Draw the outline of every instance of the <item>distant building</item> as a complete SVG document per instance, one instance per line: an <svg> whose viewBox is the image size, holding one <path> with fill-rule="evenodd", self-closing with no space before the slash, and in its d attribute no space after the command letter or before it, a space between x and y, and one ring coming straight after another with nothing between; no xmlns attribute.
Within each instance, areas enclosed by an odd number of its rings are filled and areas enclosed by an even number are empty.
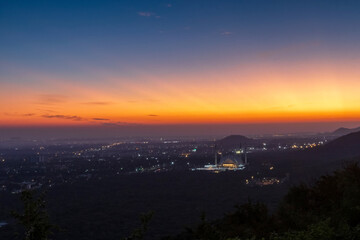
<svg viewBox="0 0 360 240"><path fill-rule="evenodd" d="M215 149L215 164L213 165L207 165L203 166L205 167L192 169L193 171L198 170L204 170L217 172L221 171L232 170L232 171L241 170L245 169L245 166L248 165L246 148L244 149L240 148L234 150L230 153L225 154L221 156L220 163L218 163L218 154L219 154Z"/></svg>
<svg viewBox="0 0 360 240"><path fill-rule="evenodd" d="M238 168L244 166L245 166L244 162L243 162L240 154L228 154L226 155L221 157L221 160L219 165L217 166L220 167L233 169L234 168Z"/></svg>

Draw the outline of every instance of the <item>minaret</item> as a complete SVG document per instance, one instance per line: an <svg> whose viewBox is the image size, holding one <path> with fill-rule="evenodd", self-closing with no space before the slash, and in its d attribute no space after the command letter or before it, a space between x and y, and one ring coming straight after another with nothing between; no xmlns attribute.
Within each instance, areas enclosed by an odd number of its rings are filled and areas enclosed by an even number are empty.
<svg viewBox="0 0 360 240"><path fill-rule="evenodd" d="M214 148L215 150L215 166L217 166L217 153L216 144Z"/></svg>
<svg viewBox="0 0 360 240"><path fill-rule="evenodd" d="M242 145L240 143L240 149L239 147L240 153L239 155L241 156L239 156L240 158L240 162L242 162Z"/></svg>
<svg viewBox="0 0 360 240"><path fill-rule="evenodd" d="M245 158L245 165L249 164L248 163L247 156L247 151L245 150L247 150L245 146L244 150Z"/></svg>

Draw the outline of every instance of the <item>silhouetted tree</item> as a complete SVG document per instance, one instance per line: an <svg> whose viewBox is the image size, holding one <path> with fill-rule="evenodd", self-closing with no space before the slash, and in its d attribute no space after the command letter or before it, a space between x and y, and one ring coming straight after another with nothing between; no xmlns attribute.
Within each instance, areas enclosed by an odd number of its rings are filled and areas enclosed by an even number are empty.
<svg viewBox="0 0 360 240"><path fill-rule="evenodd" d="M268 210L265 204L259 203L254 203L249 200L247 203L240 205L235 206L236 210L235 212L227 215L217 224L222 233L227 237L235 237L237 236L243 239L250 238L254 236L264 237L268 237L270 233L273 229L272 218L268 213Z"/></svg>
<svg viewBox="0 0 360 240"><path fill-rule="evenodd" d="M192 239L205 240L219 240L223 239L220 234L220 233L216 228L213 223L209 222L206 218L206 214L203 212L200 217L201 220L197 227L194 229L192 229L188 228L186 233L190 235Z"/></svg>
<svg viewBox="0 0 360 240"><path fill-rule="evenodd" d="M24 230L23 235L23 240L49 240L49 236L51 235L54 225L50 224L47 212L45 206L44 194L42 194L38 197L33 196L35 195L33 191L26 190L21 193L21 200L23 204L23 213L12 212L13 217L17 220Z"/></svg>
<svg viewBox="0 0 360 240"><path fill-rule="evenodd" d="M301 184L297 186L292 187L284 198L277 211L271 215L268 212L266 205L259 203L255 203L250 202L236 207L236 211L216 221L208 222L203 219L199 225L191 230L187 230L187 234L181 234L172 239L238 239L254 239L285 240L289 239L300 240L311 240L346 239L351 240L360 239L360 167L356 164L350 164L343 169L335 172L331 175L323 176L312 185Z"/></svg>
<svg viewBox="0 0 360 240"><path fill-rule="evenodd" d="M145 237L144 236L148 229L148 225L152 218L153 214L153 213L151 210L150 212L143 214L142 214L140 218L141 222L141 226L133 230L132 234L128 237L127 237L122 240L141 240Z"/></svg>

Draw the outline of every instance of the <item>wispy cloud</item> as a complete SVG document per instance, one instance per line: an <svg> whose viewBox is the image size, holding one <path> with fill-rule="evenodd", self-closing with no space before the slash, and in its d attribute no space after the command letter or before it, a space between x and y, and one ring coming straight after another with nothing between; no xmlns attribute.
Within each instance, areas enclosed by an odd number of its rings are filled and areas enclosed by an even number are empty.
<svg viewBox="0 0 360 240"><path fill-rule="evenodd" d="M111 119L103 118L92 118L92 120L100 121L104 121L109 120Z"/></svg>
<svg viewBox="0 0 360 240"><path fill-rule="evenodd" d="M156 117L160 115L150 114L146 116L152 117Z"/></svg>
<svg viewBox="0 0 360 240"><path fill-rule="evenodd" d="M18 112L12 113L4 112L3 114L6 116L13 116L20 117L18 116L23 117L27 117L34 116L37 114L33 113L28 113L22 114L16 113Z"/></svg>
<svg viewBox="0 0 360 240"><path fill-rule="evenodd" d="M56 111L50 109L40 108L38 108L34 109L40 112L47 113L55 113Z"/></svg>
<svg viewBox="0 0 360 240"><path fill-rule="evenodd" d="M37 114L31 113L25 113L27 114L22 114L22 116L28 117L36 115Z"/></svg>
<svg viewBox="0 0 360 240"><path fill-rule="evenodd" d="M85 119L75 115L43 115L40 117L47 118L52 118L65 119L77 121L85 120Z"/></svg>
<svg viewBox="0 0 360 240"><path fill-rule="evenodd" d="M157 13L149 12L139 12L137 13L139 16L146 17L151 17L160 18L162 17L156 14Z"/></svg>
<svg viewBox="0 0 360 240"><path fill-rule="evenodd" d="M84 118L79 116L73 115L69 115L55 114L57 115L43 114L45 115L41 115L41 117L50 119L54 118L58 119L62 119L78 121L92 121L90 120L97 121L108 121L111 119L98 117L90 118Z"/></svg>
<svg viewBox="0 0 360 240"><path fill-rule="evenodd" d="M140 16L147 17L155 16L155 14L151 12L138 12L139 17Z"/></svg>
<svg viewBox="0 0 360 240"><path fill-rule="evenodd" d="M67 101L67 97L63 96L64 95L48 94L42 94L38 96L38 102L36 103L43 105L53 105L63 103Z"/></svg>
<svg viewBox="0 0 360 240"><path fill-rule="evenodd" d="M172 4L168 4L166 5L168 8L172 7Z"/></svg>

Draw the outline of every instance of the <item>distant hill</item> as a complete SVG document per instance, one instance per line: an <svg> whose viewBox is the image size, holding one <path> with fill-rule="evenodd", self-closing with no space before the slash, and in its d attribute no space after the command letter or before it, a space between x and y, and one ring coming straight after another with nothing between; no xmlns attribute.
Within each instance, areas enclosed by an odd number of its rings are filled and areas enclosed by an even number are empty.
<svg viewBox="0 0 360 240"><path fill-rule="evenodd" d="M331 133L333 135L341 136L356 132L359 132L360 131L360 127L354 128L347 128L341 127L343 128L340 128Z"/></svg>
<svg viewBox="0 0 360 240"><path fill-rule="evenodd" d="M351 133L337 138L318 148L314 149L314 151L309 151L309 154L314 156L318 156L319 153L322 157L322 160L328 161L331 159L339 159L337 160L356 157L360 156L360 131L357 132Z"/></svg>
<svg viewBox="0 0 360 240"><path fill-rule="evenodd" d="M343 167L350 162L359 161L360 157L360 132L351 133L347 135L339 137L329 142L322 146L312 149L290 151L284 153L276 152L265 155L270 159L276 159L279 168L282 168L283 171L287 171L291 174L292 178L295 182L310 181L315 177L329 173L341 167Z"/></svg>
<svg viewBox="0 0 360 240"><path fill-rule="evenodd" d="M360 131L356 132L354 132L338 138L330 142L323 147L327 149L329 150L332 149L339 149L343 151L350 152L348 151L359 153L360 155Z"/></svg>
<svg viewBox="0 0 360 240"><path fill-rule="evenodd" d="M216 143L218 146L227 147L237 147L244 146L254 141L251 139L241 135L231 135L217 141Z"/></svg>
<svg viewBox="0 0 360 240"><path fill-rule="evenodd" d="M329 142L323 146L315 149L311 151L304 152L304 159L313 159L311 160L317 159L318 162L328 163L333 162L339 162L339 163L343 160L360 157L360 131L348 134L335 139Z"/></svg>

